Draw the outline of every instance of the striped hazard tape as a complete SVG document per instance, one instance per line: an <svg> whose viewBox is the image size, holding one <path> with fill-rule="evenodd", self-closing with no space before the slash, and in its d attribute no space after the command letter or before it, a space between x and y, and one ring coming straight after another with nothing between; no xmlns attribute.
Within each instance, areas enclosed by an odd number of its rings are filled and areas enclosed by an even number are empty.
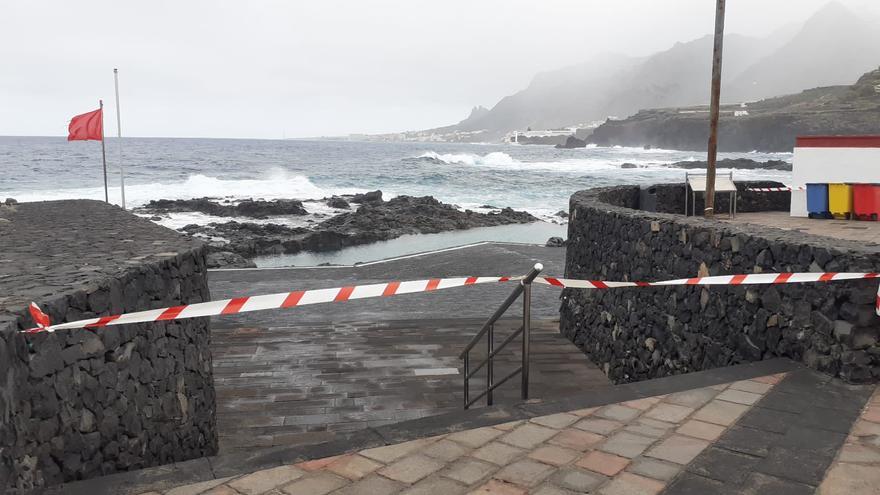
<svg viewBox="0 0 880 495"><path fill-rule="evenodd" d="M229 315L255 311L290 308L307 305L379 297L387 297L397 295L432 291L480 284L505 282L522 277L460 277L456 278L433 279L409 281L398 281L376 284L296 291L212 301L88 319L54 325L50 324L49 317L33 302L30 306L30 312L37 327L24 331L30 333L79 328L99 328L108 326L220 315Z"/></svg>
<svg viewBox="0 0 880 495"><path fill-rule="evenodd" d="M805 187L758 187L754 188L747 188L744 190L754 192L782 192L801 191L805 190Z"/></svg>
<svg viewBox="0 0 880 495"><path fill-rule="evenodd" d="M236 314L255 311L290 308L308 305L425 292L481 284L523 280L519 277L467 277L388 282L377 284L297 291L219 300L81 320L52 325L48 316L33 302L30 306L30 312L37 327L23 331L28 333L51 332L64 329L87 328L91 329L124 324L174 320L189 318ZM551 277L535 277L534 283L572 289L609 289L633 287L735 285L805 283L880 278L880 273L761 273L700 277L652 282L626 282L570 279ZM876 310L880 316L880 288L877 289Z"/></svg>
<svg viewBox="0 0 880 495"><path fill-rule="evenodd" d="M880 278L880 273L809 272L799 273L765 273L699 277L652 282L622 282L591 280L569 279L549 277L537 277L533 283L544 284L564 288L593 289L608 289L630 287L646 287L692 285L700 286L717 285L757 285L825 282L848 280L875 279ZM875 301L875 312L880 317L880 287L878 287L877 295Z"/></svg>
<svg viewBox="0 0 880 495"><path fill-rule="evenodd" d="M880 273L816 273L808 272L806 273L765 273L737 275L711 276L651 282L620 282L542 277L537 277L534 282L566 288L603 289L630 287L670 286L681 285L738 285L825 282L845 280L871 279L880 278Z"/></svg>

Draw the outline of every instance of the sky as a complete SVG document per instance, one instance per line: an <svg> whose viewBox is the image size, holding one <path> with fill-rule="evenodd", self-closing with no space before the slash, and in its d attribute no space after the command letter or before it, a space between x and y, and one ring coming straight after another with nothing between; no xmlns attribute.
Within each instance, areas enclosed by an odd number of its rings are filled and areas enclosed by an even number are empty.
<svg viewBox="0 0 880 495"><path fill-rule="evenodd" d="M216 1L186 0L141 2L84 0L2 0L0 31L0 135L65 135L70 116L95 109L99 98L105 99L107 135L116 133L112 68L119 68L123 135L130 136L245 138L281 138L391 132L429 128L458 122L476 105L492 106L502 97L523 88L536 73L582 62L601 52L643 56L713 32L714 0L369 0L280 0ZM763 37L803 21L829 0L728 0L726 32ZM866 0L839 0L852 9L868 9Z"/></svg>

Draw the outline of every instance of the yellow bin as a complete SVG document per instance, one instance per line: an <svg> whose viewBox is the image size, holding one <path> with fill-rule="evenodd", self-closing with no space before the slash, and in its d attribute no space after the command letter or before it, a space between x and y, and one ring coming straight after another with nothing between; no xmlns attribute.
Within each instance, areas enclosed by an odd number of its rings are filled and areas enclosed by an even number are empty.
<svg viewBox="0 0 880 495"><path fill-rule="evenodd" d="M829 185L828 193L829 195L829 212L836 217L850 218L852 211L852 191L851 185L840 183L833 183Z"/></svg>

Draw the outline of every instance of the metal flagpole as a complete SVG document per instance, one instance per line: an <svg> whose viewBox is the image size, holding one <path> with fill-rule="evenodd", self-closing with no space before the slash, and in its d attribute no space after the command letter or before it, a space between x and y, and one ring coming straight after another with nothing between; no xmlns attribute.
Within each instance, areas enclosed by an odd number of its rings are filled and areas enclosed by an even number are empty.
<svg viewBox="0 0 880 495"><path fill-rule="evenodd" d="M124 210L126 207L124 184L124 172L122 158L122 139L119 97L118 80L118 68L113 68L114 76L117 120L119 168L121 191L121 205Z"/></svg>
<svg viewBox="0 0 880 495"><path fill-rule="evenodd" d="M704 216L710 218L714 216L715 185L718 138L718 125L720 109L720 97L725 10L725 0L716 0L716 10L712 74L710 108L710 134L708 144L707 169L707 178L705 196L705 205Z"/></svg>
<svg viewBox="0 0 880 495"><path fill-rule="evenodd" d="M107 172L107 168L105 146L104 136L103 113L103 101L99 99L99 105L101 113L102 130L101 140L102 148L102 152L103 170L104 176L105 198L105 202L109 203L108 185Z"/></svg>

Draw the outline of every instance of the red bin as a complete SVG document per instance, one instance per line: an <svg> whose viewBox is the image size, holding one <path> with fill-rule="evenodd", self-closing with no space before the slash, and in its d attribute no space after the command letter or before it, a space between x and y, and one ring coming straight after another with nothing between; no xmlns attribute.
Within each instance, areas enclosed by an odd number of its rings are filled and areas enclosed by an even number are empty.
<svg viewBox="0 0 880 495"><path fill-rule="evenodd" d="M853 216L860 220L866 220L877 221L880 216L880 184L852 184L853 202Z"/></svg>

